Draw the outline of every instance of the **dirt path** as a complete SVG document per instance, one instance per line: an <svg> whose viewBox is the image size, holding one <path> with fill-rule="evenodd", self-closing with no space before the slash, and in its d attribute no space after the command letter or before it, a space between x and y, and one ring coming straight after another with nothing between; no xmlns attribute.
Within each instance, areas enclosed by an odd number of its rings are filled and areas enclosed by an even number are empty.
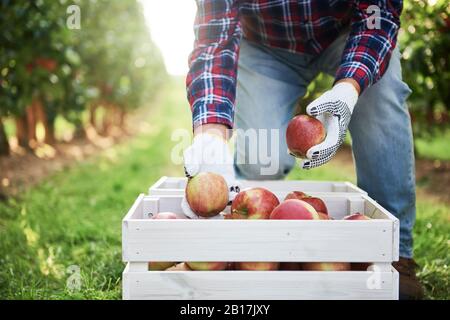
<svg viewBox="0 0 450 320"><path fill-rule="evenodd" d="M53 173L60 171L72 165L85 160L119 143L123 143L128 139L142 131L148 126L148 123L142 120L148 118L152 108L144 108L128 116L125 127L127 130L119 132L108 137L99 136L93 129L88 129L85 138L74 139L68 143L60 142L53 146L46 145L42 145L35 149L33 153L25 152L20 149L14 149L10 157L0 157L0 202L8 197L17 195L24 190L36 184L46 177Z"/></svg>
<svg viewBox="0 0 450 320"><path fill-rule="evenodd" d="M421 159L416 159L416 178L417 192L418 196L427 198L432 200L450 203L450 161L445 161ZM333 160L339 167L349 171L354 169L351 148L347 146L343 146Z"/></svg>

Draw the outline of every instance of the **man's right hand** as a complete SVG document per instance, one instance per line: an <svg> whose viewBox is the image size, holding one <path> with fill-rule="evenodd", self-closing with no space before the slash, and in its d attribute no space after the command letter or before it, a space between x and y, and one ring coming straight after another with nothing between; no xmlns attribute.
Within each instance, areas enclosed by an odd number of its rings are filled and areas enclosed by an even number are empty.
<svg viewBox="0 0 450 320"><path fill-rule="evenodd" d="M236 183L233 162L233 157L227 145L227 130L225 126L217 125L205 125L200 127L194 131L194 137L192 145L185 150L184 155L184 161L185 173L188 178L192 177L202 172L211 172L221 175L227 182L229 189L229 201L232 201L236 195L240 190L239 185ZM189 217L194 219L199 218L190 208L185 198L183 198L182 205L183 212ZM213 126L221 126L215 128Z"/></svg>

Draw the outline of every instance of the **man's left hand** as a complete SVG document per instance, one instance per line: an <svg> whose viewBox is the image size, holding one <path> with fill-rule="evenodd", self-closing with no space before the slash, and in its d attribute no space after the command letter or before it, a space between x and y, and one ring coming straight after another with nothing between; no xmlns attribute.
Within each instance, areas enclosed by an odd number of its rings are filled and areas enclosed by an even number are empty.
<svg viewBox="0 0 450 320"><path fill-rule="evenodd" d="M344 80L334 85L332 89L326 92L307 106L306 111L308 115L316 117L322 122L326 129L327 135L323 142L310 148L307 152L307 159L303 161L302 166L305 169L315 168L324 164L331 160L344 141L353 110L358 98L359 91L356 85L352 83Z"/></svg>

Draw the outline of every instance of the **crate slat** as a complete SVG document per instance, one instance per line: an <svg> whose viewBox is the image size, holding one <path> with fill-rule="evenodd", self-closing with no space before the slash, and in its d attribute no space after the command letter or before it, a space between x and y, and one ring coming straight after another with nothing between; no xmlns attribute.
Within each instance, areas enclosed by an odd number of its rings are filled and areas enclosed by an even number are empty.
<svg viewBox="0 0 450 320"><path fill-rule="evenodd" d="M202 220L198 221L186 220L129 220L127 226L127 239L124 257L124 261L339 261L355 262L368 261L375 262L392 261L392 222L383 220L367 221L334 221L276 220Z"/></svg>
<svg viewBox="0 0 450 320"><path fill-rule="evenodd" d="M362 271L338 271L334 272L312 271L217 271L162 271L130 272L126 269L124 273L124 299L179 300L245 300L256 299L260 300L337 299L349 300L362 299L397 299L395 287L399 285L397 271L375 273Z"/></svg>
<svg viewBox="0 0 450 320"><path fill-rule="evenodd" d="M273 192L278 192L285 195L291 191L298 191L322 193L328 192L341 193L348 193L367 194L366 192L349 182L319 181L310 181L304 180L300 181L296 180L283 180L279 181L273 180L241 180L241 187L244 188L263 186ZM151 186L148 191L149 195L153 195L157 196L162 195L180 195L184 194L184 190L187 182L187 179L183 177L168 177L164 176Z"/></svg>

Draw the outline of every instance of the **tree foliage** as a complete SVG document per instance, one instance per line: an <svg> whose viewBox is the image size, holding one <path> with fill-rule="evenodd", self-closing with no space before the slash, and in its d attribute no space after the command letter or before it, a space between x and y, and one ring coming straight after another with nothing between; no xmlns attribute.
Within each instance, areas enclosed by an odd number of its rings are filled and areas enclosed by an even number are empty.
<svg viewBox="0 0 450 320"><path fill-rule="evenodd" d="M399 36L400 45L403 52L402 59L403 77L413 91L409 99L409 103L414 125L415 133L421 135L434 132L438 129L446 128L450 125L448 113L450 109L450 2L446 0L409 0L404 2L404 9L402 19L402 29Z"/></svg>
<svg viewBox="0 0 450 320"><path fill-rule="evenodd" d="M152 42L140 5L136 0L109 1L105 0L77 0L73 1L59 0L35 0L0 0L0 101L0 116L22 116L33 101L37 99L44 105L47 116L51 122L58 115L63 115L70 121L80 124L81 114L93 103L103 103L124 111L136 108L151 97L165 77L165 72L160 54ZM81 29L69 29L67 22L71 15L67 11L68 5L79 5L81 16Z"/></svg>

